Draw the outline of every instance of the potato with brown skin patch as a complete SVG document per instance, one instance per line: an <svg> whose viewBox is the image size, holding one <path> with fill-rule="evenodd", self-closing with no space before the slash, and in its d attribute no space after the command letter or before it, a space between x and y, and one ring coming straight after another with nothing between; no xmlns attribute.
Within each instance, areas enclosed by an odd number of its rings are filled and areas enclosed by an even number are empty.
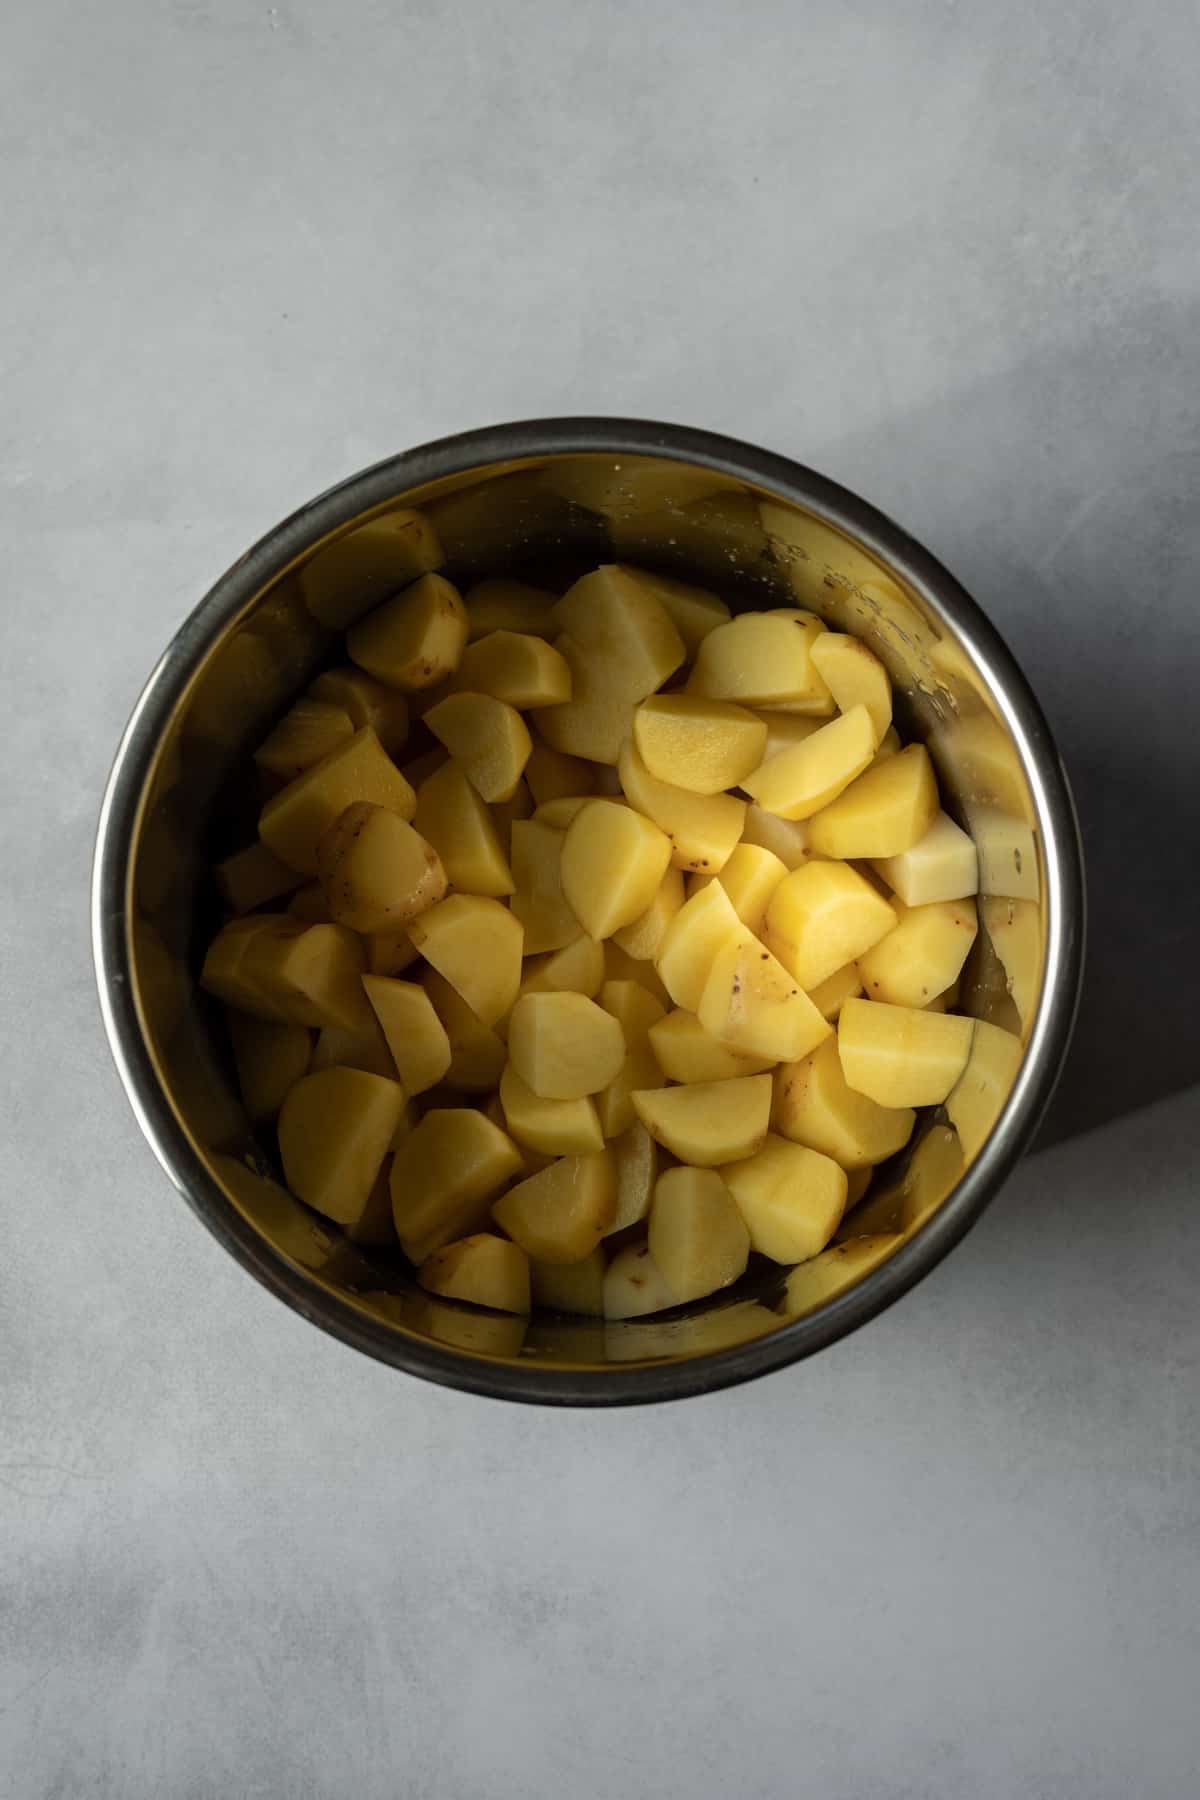
<svg viewBox="0 0 1200 1800"><path fill-rule="evenodd" d="M490 1233L478 1233L446 1246L426 1259L418 1271L420 1286L432 1293L500 1311L523 1315L529 1314L531 1303L529 1259L516 1244Z"/></svg>
<svg viewBox="0 0 1200 1800"><path fill-rule="evenodd" d="M353 662L388 685L409 692L428 689L456 670L467 640L468 617L457 589L441 575L426 574L355 624L347 635L347 649Z"/></svg>
<svg viewBox="0 0 1200 1800"><path fill-rule="evenodd" d="M388 809L365 801L347 807L324 833L317 846L318 873L332 920L363 933L406 927L446 894L447 878L437 850L407 822Z"/></svg>

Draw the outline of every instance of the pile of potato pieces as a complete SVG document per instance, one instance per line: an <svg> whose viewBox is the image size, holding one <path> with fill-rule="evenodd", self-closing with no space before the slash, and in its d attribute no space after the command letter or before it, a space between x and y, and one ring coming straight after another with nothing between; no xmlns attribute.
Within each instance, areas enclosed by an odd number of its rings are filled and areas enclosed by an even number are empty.
<svg viewBox="0 0 1200 1800"><path fill-rule="evenodd" d="M696 1300L738 1280L752 1250L789 1266L818 1256L867 1187L872 1168L908 1142L918 1108L943 1103L967 1146L987 1132L990 1104L1020 1057L1017 1039L951 1011L976 927L977 858L971 840L943 813L927 751L897 738L887 672L866 645L796 608L733 615L714 594L628 566L602 565L559 596L513 580L484 580L463 596L441 574L425 573L348 629L348 665L319 676L256 753L270 792L255 842L216 871L231 917L208 950L202 984L226 1004L243 1097L253 1122L276 1120L282 1167L292 1191L362 1244L399 1244L431 1293L519 1314L537 1307L624 1320ZM962 1079L977 1033L991 1033L984 1078Z"/></svg>

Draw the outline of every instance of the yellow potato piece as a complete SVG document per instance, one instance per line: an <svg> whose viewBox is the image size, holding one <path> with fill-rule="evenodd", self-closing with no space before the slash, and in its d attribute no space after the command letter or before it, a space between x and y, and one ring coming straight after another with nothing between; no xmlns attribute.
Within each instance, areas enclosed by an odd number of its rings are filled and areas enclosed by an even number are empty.
<svg viewBox="0 0 1200 1800"><path fill-rule="evenodd" d="M922 1008L946 991L958 977L978 931L975 902L969 899L933 903L910 909L901 902L892 902L898 918L897 927L857 960L865 997L893 1004Z"/></svg>
<svg viewBox="0 0 1200 1800"><path fill-rule="evenodd" d="M500 1080L499 1097L508 1131L518 1144L548 1157L587 1154L604 1148L604 1137L594 1100L587 1096L572 1100L544 1099L535 1094L509 1062Z"/></svg>
<svg viewBox="0 0 1200 1800"><path fill-rule="evenodd" d="M743 935L743 927L723 887L714 883L688 899L671 922L665 934L656 962L659 977L674 1004L690 1012L697 1011L714 957L724 944Z"/></svg>
<svg viewBox="0 0 1200 1800"><path fill-rule="evenodd" d="M898 754L902 747L900 738L894 727L889 727L881 739L873 760L872 767Z"/></svg>
<svg viewBox="0 0 1200 1800"><path fill-rule="evenodd" d="M759 806L788 820L807 820L831 804L870 764L876 747L872 723L865 707L859 706L829 722L805 741L770 758L740 784Z"/></svg>
<svg viewBox="0 0 1200 1800"><path fill-rule="evenodd" d="M597 798L587 803L568 827L561 851L561 879L564 896L587 934L598 941L641 918L653 901L671 860L671 842L659 828L630 807L611 799Z"/></svg>
<svg viewBox="0 0 1200 1800"><path fill-rule="evenodd" d="M571 698L571 674L564 657L542 638L509 630L498 630L470 644L464 652L454 682L458 689L488 695L521 710L562 703Z"/></svg>
<svg viewBox="0 0 1200 1800"><path fill-rule="evenodd" d="M937 784L926 747L916 743L881 762L875 761L834 800L809 819L810 841L816 854L836 858L886 858L910 850L923 838L939 813Z"/></svg>
<svg viewBox="0 0 1200 1800"><path fill-rule="evenodd" d="M788 867L777 855L762 846L743 842L734 849L723 869L716 875L693 874L688 881L688 895L696 893L711 880L718 880L727 893L738 916L751 932L758 934L764 924L767 905L772 894L788 873Z"/></svg>
<svg viewBox="0 0 1200 1800"><path fill-rule="evenodd" d="M624 1064L626 1052L624 1036L619 1022L589 998L575 992L525 994L513 1008L508 1037L510 1059L518 1074L540 1098L570 1100L597 1093L616 1077Z"/></svg>
<svg viewBox="0 0 1200 1800"><path fill-rule="evenodd" d="M418 984L368 974L362 977L364 990L381 1027L398 1074L409 1097L424 1092L441 1080L451 1067L452 1054L449 1038L426 991Z"/></svg>
<svg viewBox="0 0 1200 1800"><path fill-rule="evenodd" d="M404 1109L404 1093L400 1084L356 1069L330 1068L305 1077L291 1089L281 1108L278 1125L278 1142L285 1178L292 1192L325 1216L346 1225L360 1217Z"/></svg>
<svg viewBox="0 0 1200 1800"><path fill-rule="evenodd" d="M405 926L365 934L368 969L371 974L395 976L400 974L418 960L418 953Z"/></svg>
<svg viewBox="0 0 1200 1800"><path fill-rule="evenodd" d="M518 994L521 979L524 932L520 921L498 900L473 895L451 895L410 923L410 937L421 955L453 986L484 1025L493 1025L510 1010Z"/></svg>
<svg viewBox="0 0 1200 1800"><path fill-rule="evenodd" d="M601 566L576 581L557 604L556 615L560 630L583 649L620 666L629 698L636 701L654 692L686 661L684 642L655 591L655 584L627 565L612 564Z"/></svg>
<svg viewBox="0 0 1200 1800"><path fill-rule="evenodd" d="M390 1175L391 1159L390 1154L384 1158L361 1213L344 1227L345 1235L350 1242L360 1246L396 1249L397 1242L390 1198Z"/></svg>
<svg viewBox="0 0 1200 1800"><path fill-rule="evenodd" d="M986 1021L975 1021L969 1056L961 1076L946 1098L946 1112L958 1135L964 1155L968 1161L976 1155L999 1118L1020 1068L1023 1047L1017 1037ZM971 1026L972 1020L953 1021Z"/></svg>
<svg viewBox="0 0 1200 1800"><path fill-rule="evenodd" d="M559 597L554 592L521 581L504 578L480 580L465 593L464 602L468 617L470 641L474 641L497 631L544 635L553 632L552 613Z"/></svg>
<svg viewBox="0 0 1200 1800"><path fill-rule="evenodd" d="M745 802L728 795L700 795L651 776L631 741L621 746L618 767L622 787L632 807L655 823L670 839L672 864L677 868L716 873L724 867L740 838L745 818Z"/></svg>
<svg viewBox="0 0 1200 1800"><path fill-rule="evenodd" d="M606 981L600 991L600 1005L620 1024L625 1044L625 1059L618 1073L596 1097L597 1111L605 1139L617 1137L632 1127L636 1119L631 1096L634 1091L663 1085L663 1078L647 1034L651 1027L664 1016L664 1009L658 1000L636 980Z"/></svg>
<svg viewBox="0 0 1200 1800"><path fill-rule="evenodd" d="M760 710L755 714L766 727L767 736L760 762L764 761L807 740L827 722L826 718Z"/></svg>
<svg viewBox="0 0 1200 1800"><path fill-rule="evenodd" d="M313 1051L312 1033L306 1027L259 1019L231 1010L227 1018L240 1091L250 1122L256 1124L271 1119L277 1114L288 1092L308 1072Z"/></svg>
<svg viewBox="0 0 1200 1800"><path fill-rule="evenodd" d="M376 1298L388 1304L387 1318L392 1319L395 1309L402 1306L401 1321L418 1334L476 1355L511 1361L519 1355L529 1327L527 1317L466 1308L420 1291L400 1297L390 1293Z"/></svg>
<svg viewBox="0 0 1200 1800"><path fill-rule="evenodd" d="M512 872L515 885L511 903L512 912L523 924L525 932L525 954L531 955L560 949L574 942L580 934L580 923L564 896L561 875L561 853L565 834L532 820L514 822L512 829Z"/></svg>
<svg viewBox="0 0 1200 1800"><path fill-rule="evenodd" d="M761 1145L767 1132L771 1102L771 1077L767 1073L725 1081L634 1092L633 1103L639 1118L656 1140L681 1160L698 1167L714 1167L752 1155Z"/></svg>
<svg viewBox="0 0 1200 1800"><path fill-rule="evenodd" d="M847 1182L847 1194L845 1208L846 1213L859 1204L866 1194L872 1179L873 1171L869 1166L854 1170L846 1170Z"/></svg>
<svg viewBox="0 0 1200 1800"><path fill-rule="evenodd" d="M1031 901L992 896L980 900L980 913L994 950L1004 969L1009 991L1016 1005L1022 1029L1027 1028L1032 1019L1039 991L1042 957L1042 933L1039 907Z"/></svg>
<svg viewBox="0 0 1200 1800"><path fill-rule="evenodd" d="M226 858L216 866L214 873L217 886L230 911L239 915L248 913L290 892L298 886L301 878L296 871L281 861L260 841Z"/></svg>
<svg viewBox="0 0 1200 1800"><path fill-rule="evenodd" d="M254 761L259 768L289 781L310 768L354 734L354 726L346 711L339 707L302 695L290 708L254 754Z"/></svg>
<svg viewBox="0 0 1200 1800"><path fill-rule="evenodd" d="M664 1007L670 1006L670 998L652 962L632 958L621 946L616 937L604 941L603 947L605 958L606 978L613 980L627 979L637 981L658 999Z"/></svg>
<svg viewBox="0 0 1200 1800"><path fill-rule="evenodd" d="M470 1093L487 1092L494 1089L499 1081L506 1059L505 1044L498 1034L480 1021L467 1003L451 984L435 970L431 969L422 976L422 983L446 1032L451 1047L451 1061L446 1078L451 1088Z"/></svg>
<svg viewBox="0 0 1200 1800"><path fill-rule="evenodd" d="M317 847L318 873L332 920L364 933L406 926L445 895L448 880L436 848L398 814L368 801L348 806L322 835Z"/></svg>
<svg viewBox="0 0 1200 1800"><path fill-rule="evenodd" d="M603 1288L603 1309L606 1320L619 1321L638 1318L668 1309L679 1303L654 1262L647 1244L631 1244L616 1255L605 1273Z"/></svg>
<svg viewBox="0 0 1200 1800"><path fill-rule="evenodd" d="M614 942L636 961L652 961L659 953L667 928L684 903L684 882L682 872L669 865L647 910L631 923L612 934Z"/></svg>
<svg viewBox="0 0 1200 1800"><path fill-rule="evenodd" d="M549 748L573 758L615 765L623 742L631 735L634 706L650 689L640 689L618 657L604 655L577 641L566 631L554 640L554 647L567 663L572 683L571 701L538 711L538 729Z"/></svg>
<svg viewBox="0 0 1200 1800"><path fill-rule="evenodd" d="M423 513L414 509L396 509L359 527L317 550L301 572L301 586L306 606L313 616L332 630L342 631L390 594L425 572L440 567L445 557L434 527Z"/></svg>
<svg viewBox="0 0 1200 1800"><path fill-rule="evenodd" d="M522 777L511 796L506 800L491 803L489 810L506 854L508 854L511 844L511 828L514 822L528 819L534 811L533 801L526 780Z"/></svg>
<svg viewBox="0 0 1200 1800"><path fill-rule="evenodd" d="M318 874L318 844L328 828L349 805L369 801L411 820L415 806L415 794L404 776L384 752L372 729L365 727L272 797L263 809L258 823L261 840L280 860L308 875Z"/></svg>
<svg viewBox="0 0 1200 1800"><path fill-rule="evenodd" d="M534 958L526 958L520 989L520 993L570 991L594 997L606 977L604 946L582 933L573 943L558 951Z"/></svg>
<svg viewBox="0 0 1200 1800"><path fill-rule="evenodd" d="M504 701L482 693L457 692L436 703L425 715L425 725L436 735L463 769L483 800L493 802L507 800L514 793L533 747L528 730L518 711Z"/></svg>
<svg viewBox="0 0 1200 1800"><path fill-rule="evenodd" d="M279 1007L255 976L254 962L249 953L255 939L266 933L288 937L298 936L306 927L284 914L253 914L227 923L208 946L200 979L200 986L227 1005L261 1019L287 1022Z"/></svg>
<svg viewBox="0 0 1200 1800"><path fill-rule="evenodd" d="M437 1250L487 1225L491 1200L522 1168L520 1153L510 1137L480 1112L466 1107L430 1110L395 1150L391 1174L391 1192L396 1231L405 1254L418 1266Z"/></svg>
<svg viewBox="0 0 1200 1800"><path fill-rule="evenodd" d="M718 626L728 622L731 616L728 606L716 596L706 590L678 580L639 569L629 568L629 572L654 596L675 626L684 644L686 656L692 658L707 635Z"/></svg>
<svg viewBox="0 0 1200 1800"><path fill-rule="evenodd" d="M589 1317L603 1317L603 1287L606 1263L603 1251L598 1248L587 1257L573 1264L559 1264L530 1261L530 1270L533 1304L544 1311Z"/></svg>
<svg viewBox="0 0 1200 1800"><path fill-rule="evenodd" d="M616 1188L612 1160L606 1150L587 1155L561 1158L539 1173L515 1185L491 1208L494 1221L533 1258L541 1262L567 1264L578 1262L593 1254L614 1213Z"/></svg>
<svg viewBox="0 0 1200 1800"><path fill-rule="evenodd" d="M549 748L545 744L534 743L525 771L525 778L536 807L555 800L590 795L596 791L598 769L594 764Z"/></svg>
<svg viewBox="0 0 1200 1800"><path fill-rule="evenodd" d="M775 1075L772 1124L775 1131L794 1142L826 1154L848 1171L872 1167L898 1151L908 1142L916 1122L912 1109L883 1106L847 1085L835 1037L830 1037L805 1059L780 1066Z"/></svg>
<svg viewBox="0 0 1200 1800"><path fill-rule="evenodd" d="M696 1013L704 1030L724 1046L743 1054L775 1060L795 1060L809 1053L833 1028L778 960L751 933L744 932L724 945L714 957Z"/></svg>
<svg viewBox="0 0 1200 1800"><path fill-rule="evenodd" d="M721 1171L747 1230L753 1250L780 1263L799 1263L822 1251L833 1236L844 1214L848 1188L846 1172L830 1157L772 1134L753 1157L734 1163Z"/></svg>
<svg viewBox="0 0 1200 1800"><path fill-rule="evenodd" d="M791 872L772 894L767 910L763 941L805 990L810 993L845 964L867 952L896 926L896 912L869 881L845 863L816 861Z"/></svg>
<svg viewBox="0 0 1200 1800"><path fill-rule="evenodd" d="M368 1013L361 1029L349 1030L339 1027L326 1027L321 1030L312 1054L310 1070L316 1072L325 1068L340 1066L355 1068L393 1080L398 1079L399 1073L387 1042L374 1016Z"/></svg>
<svg viewBox="0 0 1200 1800"><path fill-rule="evenodd" d="M428 689L455 672L467 640L467 615L456 586L438 574L426 574L378 607L348 631L346 648L353 662L388 685L410 692Z"/></svg>
<svg viewBox="0 0 1200 1800"><path fill-rule="evenodd" d="M531 1284L529 1259L518 1245L490 1233L478 1233L446 1246L425 1259L418 1270L418 1280L422 1288L437 1295L520 1315L528 1314L531 1308Z"/></svg>
<svg viewBox="0 0 1200 1800"><path fill-rule="evenodd" d="M828 717L835 710L832 695L811 660L811 646L826 628L813 612L784 609L767 613L747 612L709 633L698 648L686 691L752 706Z"/></svg>
<svg viewBox="0 0 1200 1800"><path fill-rule="evenodd" d="M308 691L311 698L339 707L348 715L355 731L367 727L374 730L385 752L392 758L400 757L405 747L409 730L409 708L405 696L357 668L346 666L323 673L312 682Z"/></svg>
<svg viewBox="0 0 1200 1800"><path fill-rule="evenodd" d="M943 812L939 812L925 834L909 849L896 856L873 859L872 866L906 905L913 906L967 898L977 894L979 887L978 855L972 839Z"/></svg>
<svg viewBox="0 0 1200 1800"><path fill-rule="evenodd" d="M972 807L969 811L969 821L978 855L979 886L981 892L1016 899L1036 901L1040 894L1040 878L1034 834L1024 820L1006 814L992 807Z"/></svg>
<svg viewBox="0 0 1200 1800"><path fill-rule="evenodd" d="M636 1121L629 1129L613 1139L608 1146L613 1165L616 1185L615 1213L604 1235L610 1237L643 1220L649 1214L659 1163L658 1145L640 1121Z"/></svg>
<svg viewBox="0 0 1200 1800"><path fill-rule="evenodd" d="M701 795L717 795L734 786L758 766L765 752L767 729L752 712L728 702L680 694L654 694L640 704L634 714L634 744L650 775Z"/></svg>
<svg viewBox="0 0 1200 1800"><path fill-rule="evenodd" d="M245 1008L259 1011L261 1016L283 1018L293 1023L316 1027L334 1026L354 1030L370 1029L371 1018L360 983L366 960L361 940L351 931L338 925L302 925L288 920L293 929L258 932L249 940L241 966L254 991L266 997L267 1009Z"/></svg>
<svg viewBox="0 0 1200 1800"><path fill-rule="evenodd" d="M901 1235L893 1233L851 1238L829 1247L791 1272L787 1280L786 1314L789 1318L808 1313L855 1285L890 1256L903 1240Z"/></svg>
<svg viewBox="0 0 1200 1800"><path fill-rule="evenodd" d="M776 1059L740 1053L712 1038L694 1014L680 1008L667 1014L649 1028L650 1043L662 1073L670 1081L687 1084L717 1082L760 1073L772 1067Z"/></svg>
<svg viewBox="0 0 1200 1800"><path fill-rule="evenodd" d="M838 1024L838 1050L847 1084L885 1107L909 1107L935 1105L945 1100L966 1066L970 1050L974 1020L954 1015L944 1015L854 998L843 1005Z"/></svg>
<svg viewBox="0 0 1200 1800"><path fill-rule="evenodd" d="M863 984L858 963L849 962L809 991L809 998L827 1020L835 1022L846 999L857 996L863 992Z"/></svg>
<svg viewBox="0 0 1200 1800"><path fill-rule="evenodd" d="M576 796L564 796L540 804L535 810L533 816L537 823L565 832L578 814L595 796L590 793Z"/></svg>
<svg viewBox="0 0 1200 1800"><path fill-rule="evenodd" d="M742 844L762 847L777 857L789 871L802 866L812 858L807 822L786 820L751 802L747 805L742 834Z"/></svg>
<svg viewBox="0 0 1200 1800"><path fill-rule="evenodd" d="M679 1304L695 1300L729 1286L745 1272L752 1240L728 1186L716 1170L679 1167L667 1170L658 1178L648 1228L648 1248L655 1264Z"/></svg>
<svg viewBox="0 0 1200 1800"><path fill-rule="evenodd" d="M425 778L417 793L413 826L437 850L448 881L461 892L500 899L514 892L514 879L492 814L458 762L451 759Z"/></svg>
<svg viewBox="0 0 1200 1800"><path fill-rule="evenodd" d="M886 669L865 643L852 635L827 631L815 637L810 652L813 665L829 689L839 710L844 714L859 704L865 705L871 717L877 744L882 740L892 721L892 690Z"/></svg>

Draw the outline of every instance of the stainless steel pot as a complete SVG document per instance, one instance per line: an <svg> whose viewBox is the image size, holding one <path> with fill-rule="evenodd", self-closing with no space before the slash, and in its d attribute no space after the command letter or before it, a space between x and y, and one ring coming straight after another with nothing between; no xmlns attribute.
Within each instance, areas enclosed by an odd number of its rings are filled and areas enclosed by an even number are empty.
<svg viewBox="0 0 1200 1800"><path fill-rule="evenodd" d="M1068 1045L1080 979L1085 920L1081 852L1067 779L1029 684L980 610L932 556L864 501L808 469L739 442L675 426L603 418L504 425L428 444L358 474L284 520L225 574L182 627L153 671L121 741L102 808L94 874L93 931L100 1000L111 1047L137 1119L168 1176L217 1239L265 1286L335 1336L402 1370L476 1392L547 1404L615 1404L677 1398L734 1383L804 1357L870 1320L946 1256L998 1189L1042 1118ZM256 1142L239 1102L219 1013L194 985L203 942L217 920L210 862L251 837L257 804L246 758L292 696L333 653L338 629L405 578L414 532L427 541L432 527L452 579L504 572L564 583L602 559L635 562L715 587L738 609L799 603L868 640L890 669L902 733L928 742L948 802L980 847L982 928L964 982L963 1007L1022 1040L1015 1079L980 1062L974 1074L987 1115L964 1147L939 1114L923 1120L912 1145L882 1169L838 1236L846 1245L795 1273L760 1263L731 1291L653 1321L513 1320L424 1296L399 1260L356 1248L280 1186L268 1146Z"/></svg>

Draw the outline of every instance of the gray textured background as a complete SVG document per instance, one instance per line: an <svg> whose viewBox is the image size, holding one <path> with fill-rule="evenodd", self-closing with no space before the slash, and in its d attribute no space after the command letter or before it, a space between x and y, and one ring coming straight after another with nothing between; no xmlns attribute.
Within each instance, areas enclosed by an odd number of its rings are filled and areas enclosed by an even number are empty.
<svg viewBox="0 0 1200 1800"><path fill-rule="evenodd" d="M462 5L15 0L0 22L0 518L6 778L0 786L0 1197L0 1791L16 1800L307 1800L812 1797L816 1800L1188 1797L1200 1782L1200 1455L1197 678L1200 673L1198 22L1193 0L1041 6L902 0L902 4ZM966 1244L895 1311L816 1361L739 1391L673 1408L608 1416L529 1413L423 1388L328 1341L261 1293L192 1222L139 1141L99 1034L85 933L86 866L105 765L139 685L172 629L218 572L292 504L387 451L493 419L576 411L667 416L749 437L834 473L903 519L977 592L1033 675L1076 775L1092 870L1093 959L1080 1036L1049 1136Z"/></svg>

